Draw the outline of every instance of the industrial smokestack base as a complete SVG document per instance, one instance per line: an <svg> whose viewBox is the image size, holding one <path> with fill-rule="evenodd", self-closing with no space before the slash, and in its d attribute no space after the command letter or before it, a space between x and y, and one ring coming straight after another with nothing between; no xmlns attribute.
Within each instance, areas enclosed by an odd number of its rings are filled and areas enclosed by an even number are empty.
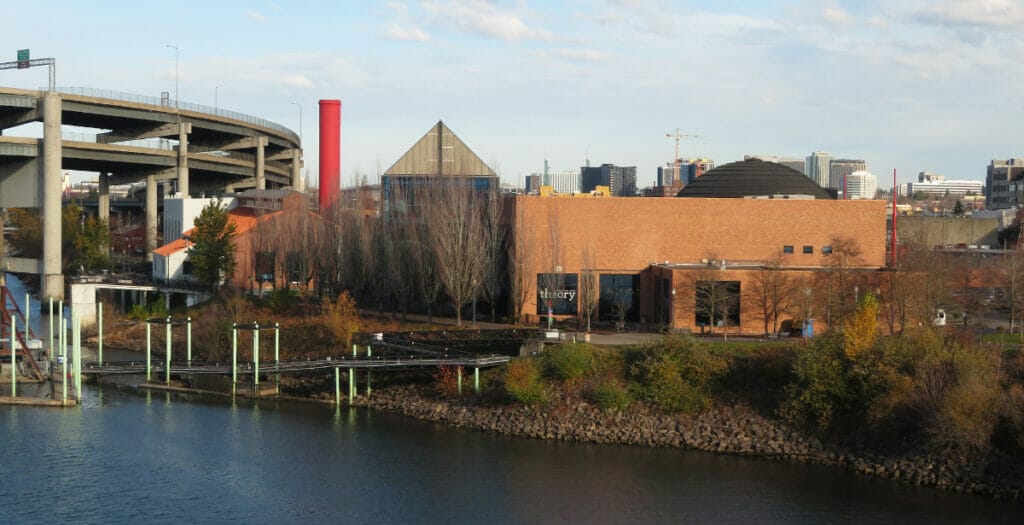
<svg viewBox="0 0 1024 525"><path fill-rule="evenodd" d="M319 185L318 204L321 212L326 212L337 200L340 189L341 143L341 101L334 99L324 99L319 101Z"/></svg>

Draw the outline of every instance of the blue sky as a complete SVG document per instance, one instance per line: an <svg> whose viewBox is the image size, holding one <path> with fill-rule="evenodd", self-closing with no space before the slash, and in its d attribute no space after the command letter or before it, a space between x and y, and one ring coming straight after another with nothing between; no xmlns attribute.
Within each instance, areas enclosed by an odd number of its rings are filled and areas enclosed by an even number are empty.
<svg viewBox="0 0 1024 525"><path fill-rule="evenodd" d="M266 118L298 130L301 104L308 177L317 180L317 99L340 98L343 102L343 183L364 174L372 181L441 118L506 180L522 185L523 175L541 170L546 157L554 169L576 169L586 160L637 166L640 186L653 183L657 166L672 160L674 143L664 135L677 129L704 137L682 141L683 154L710 156L720 165L753 153L802 157L819 149L839 157L863 158L885 187L895 168L902 183L927 170L960 179L983 179L990 158L1024 157L1024 0L907 0L732 2L613 0L524 1L444 0L392 2L320 1L284 2L20 2L5 23L0 56L30 47L33 58L56 57L58 85L105 89L155 96L175 88L174 44L179 49L180 100L213 106L215 93L220 107ZM46 85L46 70L0 71L0 85L33 88Z"/></svg>

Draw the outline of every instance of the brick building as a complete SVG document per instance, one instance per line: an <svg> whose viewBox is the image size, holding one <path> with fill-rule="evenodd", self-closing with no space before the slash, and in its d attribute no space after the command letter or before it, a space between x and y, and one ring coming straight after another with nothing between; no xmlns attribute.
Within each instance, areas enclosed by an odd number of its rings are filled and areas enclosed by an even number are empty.
<svg viewBox="0 0 1024 525"><path fill-rule="evenodd" d="M755 333L764 331L746 291L751 287L752 274L768 260L779 256L783 272L794 277L810 277L826 268L835 237L852 239L862 252L850 268L859 271L876 271L886 263L886 209L884 201L839 201L794 169L752 159L725 165L704 175L702 185L690 184L675 198L623 199L553 199L518 195L514 200L515 233L529 289L522 311L528 314L546 316L549 305L555 316L577 316L582 271L592 270L600 287L596 320L609 321L624 317L626 321L669 325L674 328L700 331L702 324L717 324L722 316L699 312L698 283L721 282L740 298L730 312L734 332ZM685 194L692 187L695 197Z"/></svg>

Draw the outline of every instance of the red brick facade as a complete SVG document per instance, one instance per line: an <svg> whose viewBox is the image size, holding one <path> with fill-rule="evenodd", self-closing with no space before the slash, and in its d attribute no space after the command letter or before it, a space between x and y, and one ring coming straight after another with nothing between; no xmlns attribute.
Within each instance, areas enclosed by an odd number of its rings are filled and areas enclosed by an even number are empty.
<svg viewBox="0 0 1024 525"><path fill-rule="evenodd" d="M882 201L668 198L551 198L516 196L512 212L515 234L526 255L523 262L530 290L522 311L533 314L537 307L536 273L579 273L585 265L602 274L641 274L639 317L655 324L661 315L663 298L655 293L654 276L670 278L676 291L672 304L671 325L675 328L696 329L693 312L694 290L683 287L688 270L675 265L699 264L704 260L726 261L722 279L740 281L742 289L749 284L749 268L783 252L784 247L792 247L792 253L783 253L781 262L787 271L806 275L823 267L827 256L822 250L836 237L852 238L862 251L857 264L864 269L884 267L886 260L886 203ZM761 321L748 314L751 305L741 305L741 332L754 333L763 331Z"/></svg>

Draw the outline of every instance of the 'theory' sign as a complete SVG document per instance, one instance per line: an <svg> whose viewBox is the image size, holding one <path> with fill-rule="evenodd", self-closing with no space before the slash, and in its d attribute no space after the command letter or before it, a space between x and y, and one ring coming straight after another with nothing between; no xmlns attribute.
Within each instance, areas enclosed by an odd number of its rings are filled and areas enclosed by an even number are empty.
<svg viewBox="0 0 1024 525"><path fill-rule="evenodd" d="M551 290L544 288L538 292L540 298L545 300L550 299L564 299L569 301L573 301L577 293L577 290Z"/></svg>

